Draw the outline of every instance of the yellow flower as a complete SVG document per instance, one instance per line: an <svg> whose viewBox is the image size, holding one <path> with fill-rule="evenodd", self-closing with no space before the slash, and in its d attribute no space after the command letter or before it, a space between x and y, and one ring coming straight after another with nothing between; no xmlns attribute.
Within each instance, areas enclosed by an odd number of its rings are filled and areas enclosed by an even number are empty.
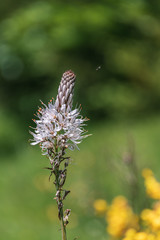
<svg viewBox="0 0 160 240"><path fill-rule="evenodd" d="M150 228L152 232L155 232L160 231L160 202L157 202L153 207L153 209L144 209L141 214L141 218L144 222L145 225Z"/></svg>
<svg viewBox="0 0 160 240"><path fill-rule="evenodd" d="M146 168L142 170L142 176L145 178L152 176L153 176L153 174L152 170L151 170L147 168Z"/></svg>
<svg viewBox="0 0 160 240"><path fill-rule="evenodd" d="M155 178L152 171L149 169L144 169L142 172L142 174L145 179L145 183L146 191L149 197L151 197L153 199L160 199L160 184Z"/></svg>
<svg viewBox="0 0 160 240"><path fill-rule="evenodd" d="M151 233L145 232L138 232L134 229L130 228L132 229L128 229L126 233L124 238L121 240L159 240L159 238L156 238L156 235Z"/></svg>
<svg viewBox="0 0 160 240"><path fill-rule="evenodd" d="M160 238L160 232L159 230L156 234L155 240L159 240Z"/></svg>
<svg viewBox="0 0 160 240"><path fill-rule="evenodd" d="M151 219L153 218L153 211L149 209L145 209L141 212L141 216L140 214L142 220L147 222Z"/></svg>
<svg viewBox="0 0 160 240"><path fill-rule="evenodd" d="M148 240L148 236L147 233L143 232L140 232L136 233L136 234L134 238L134 240Z"/></svg>
<svg viewBox="0 0 160 240"><path fill-rule="evenodd" d="M117 196L113 201L107 212L106 219L106 220L108 224L107 230L110 235L114 237L122 237L129 227L130 228L137 228L138 226L138 218L133 212L131 208L128 204L127 200L123 197L121 196Z"/></svg>
<svg viewBox="0 0 160 240"><path fill-rule="evenodd" d="M96 199L98 200L94 201L93 206L95 210L98 215L104 215L102 214L106 213L108 206L106 201L102 199Z"/></svg>
<svg viewBox="0 0 160 240"><path fill-rule="evenodd" d="M136 230L132 228L131 228L127 230L125 235L125 239L132 239L135 235L136 234Z"/></svg>
<svg viewBox="0 0 160 240"><path fill-rule="evenodd" d="M150 233L149 235L148 233L148 239L146 240L158 240L154 234Z"/></svg>

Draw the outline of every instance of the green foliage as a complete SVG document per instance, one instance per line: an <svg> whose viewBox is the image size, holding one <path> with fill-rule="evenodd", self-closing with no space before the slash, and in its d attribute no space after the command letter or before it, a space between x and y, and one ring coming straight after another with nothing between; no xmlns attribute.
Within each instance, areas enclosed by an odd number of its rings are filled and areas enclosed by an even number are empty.
<svg viewBox="0 0 160 240"><path fill-rule="evenodd" d="M132 134L136 144L137 163L141 167L152 167L157 176L159 172L158 164L160 156L159 145L159 117L151 118L151 113L159 112L160 102L160 27L160 1L142 0L129 1L125 0L89 1L34 1L6 0L1 3L0 13L0 109L0 150L1 163L0 174L0 182L1 196L0 215L2 219L0 226L1 237L5 240L52 239L58 239L59 234L58 230L57 213L52 211L53 191L47 190L48 182L44 184L42 175L48 176L43 168L48 164L40 154L40 149L34 150L27 143L29 138L28 129L36 109L40 99L45 102L49 101L52 97L56 97L58 85L63 72L68 69L72 69L77 75L76 89L74 103L82 104L83 110L92 121L92 126L89 132L93 134L92 138L82 145L80 153L74 153L73 157L76 161L70 166L71 176L67 183L72 192L66 205L72 208L71 223L71 229L67 232L70 240L79 235L81 239L106 239L105 225L102 220L97 220L94 216L92 205L93 201L98 198L103 198L109 201L118 194L127 194L125 185L120 183L117 173L108 163L118 158L117 154L121 155L126 148L126 136L128 132ZM113 119L126 119L125 124L106 121L106 117ZM97 120L104 120L98 125Z"/></svg>
<svg viewBox="0 0 160 240"><path fill-rule="evenodd" d="M112 117L131 116L147 113L158 109L160 100L160 69L159 71L160 54L159 47L160 33L159 26L160 22L158 13L160 13L159 2L150 3L149 0L133 1L126 1L86 2L43 1L22 5L1 21L0 26L0 64L2 87L0 91L3 104L12 110L18 112L22 112L21 117L30 118L30 108L34 105L34 101L40 98L47 101L56 93L56 89L62 73L67 69L72 69L78 75L77 84L78 93L75 96L77 102L85 104L89 117L99 118L108 116ZM97 69L98 66L102 67Z"/></svg>
<svg viewBox="0 0 160 240"><path fill-rule="evenodd" d="M88 239L106 239L105 222L103 219L97 219L94 214L93 203L97 198L104 198L109 202L116 196L120 194L129 197L127 190L127 182L121 182L120 179L124 179L124 171L118 172L111 163L116 162L121 166L122 156L127 149L127 133L132 134L135 142L135 155L139 168L151 167L158 177L160 173L159 166L160 153L159 144L160 117L147 119L147 121L135 122L128 124L105 123L90 127L89 131L94 135L82 143L80 151L75 151L72 156L73 162L69 167L68 178L65 186L72 191L64 203L66 209L71 207L72 211L68 228L68 238L73 239L77 236L83 240ZM53 178L49 183L49 171L42 168L49 166L48 159L41 155L39 147L33 148L26 143L22 146L19 141L19 136L15 122L13 122L12 129L12 133L14 141L19 146L18 151L11 155L1 156L0 179L1 198L0 211L0 215L2 220L0 226L1 238L5 240L17 240L21 239L26 240L53 239L60 239L59 225L55 200L52 199L55 195L53 183ZM8 128L8 122L4 119L3 123L1 123L4 128ZM145 194L140 191L141 195L141 202L144 198Z"/></svg>

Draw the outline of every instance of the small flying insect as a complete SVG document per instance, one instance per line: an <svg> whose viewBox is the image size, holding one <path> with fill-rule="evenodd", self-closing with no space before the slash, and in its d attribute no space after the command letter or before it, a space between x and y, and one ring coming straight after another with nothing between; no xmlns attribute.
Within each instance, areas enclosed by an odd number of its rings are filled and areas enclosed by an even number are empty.
<svg viewBox="0 0 160 240"><path fill-rule="evenodd" d="M101 66L98 66L96 69L96 71L100 70L101 68Z"/></svg>

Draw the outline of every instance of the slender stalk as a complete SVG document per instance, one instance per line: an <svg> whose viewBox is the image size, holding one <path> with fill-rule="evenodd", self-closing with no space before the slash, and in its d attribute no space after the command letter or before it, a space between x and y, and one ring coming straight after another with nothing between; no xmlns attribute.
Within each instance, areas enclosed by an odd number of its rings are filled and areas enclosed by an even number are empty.
<svg viewBox="0 0 160 240"><path fill-rule="evenodd" d="M37 120L33 119L36 124L35 132L31 132L34 138L32 145L39 144L42 150L43 154L47 156L50 162L51 166L46 168L46 169L50 170L49 180L53 174L55 177L54 182L56 189L56 194L54 199L56 200L58 208L58 217L61 222L62 240L67 240L66 231L66 226L69 222L68 220L71 210L69 209L63 210L63 202L70 192L69 190L65 190L63 187L66 180L67 172L67 168L70 161L70 157L65 157L66 149L74 150L83 138L90 136L85 134L85 130L83 128L84 122L88 120L87 118L83 118L80 114L80 108L72 109L72 105L74 89L75 82L76 76L70 69L63 74L58 90L58 94L55 102L52 98L47 105L42 102L42 107L39 107L36 116L38 118Z"/></svg>
<svg viewBox="0 0 160 240"><path fill-rule="evenodd" d="M66 229L64 225L64 222L62 218L61 221L61 226L62 236L62 240L67 240Z"/></svg>
<svg viewBox="0 0 160 240"><path fill-rule="evenodd" d="M64 217L63 208L63 203L61 193L62 190L60 186L59 185L59 180L58 182L59 176L59 174L57 170L56 184L57 182L56 186L58 195L57 198L57 202L59 214L59 218L61 221L61 226L62 236L62 240L67 240L66 232L66 228L64 222L63 215Z"/></svg>
<svg viewBox="0 0 160 240"><path fill-rule="evenodd" d="M61 158L59 156L59 163L55 169L54 168L55 174L55 182L57 193L56 192L56 197L58 208L58 216L61 221L61 228L62 236L62 240L67 240L66 229L64 222L64 218L62 217L64 217L63 208L63 204L62 191L62 187L60 185L60 168L59 170L60 164L59 166ZM55 153L58 157L58 148L56 144L56 140L55 142Z"/></svg>

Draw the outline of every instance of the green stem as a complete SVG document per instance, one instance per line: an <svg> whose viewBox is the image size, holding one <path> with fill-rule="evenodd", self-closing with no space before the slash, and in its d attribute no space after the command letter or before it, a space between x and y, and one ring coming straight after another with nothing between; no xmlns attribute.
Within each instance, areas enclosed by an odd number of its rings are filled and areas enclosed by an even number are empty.
<svg viewBox="0 0 160 240"><path fill-rule="evenodd" d="M59 182L59 167L55 169L56 183L56 190L60 192L59 193L58 203L60 203L61 208L57 210L59 210L59 211L61 223L62 239L63 240L67 240L66 229L63 218L64 213L63 215L63 203L61 193L61 188ZM58 153L58 149L56 148L55 147L56 151L55 151L57 155Z"/></svg>
<svg viewBox="0 0 160 240"><path fill-rule="evenodd" d="M61 189L59 186L58 190L60 191L59 202L61 206L60 212L61 226L62 236L62 240L67 240L66 232L66 228L64 224L63 215L64 215L63 212L63 204L61 194Z"/></svg>
<svg viewBox="0 0 160 240"><path fill-rule="evenodd" d="M62 236L62 240L67 240L66 232L66 228L64 224L63 215L63 204L61 194L61 189L59 185L58 178L59 178L59 174L57 170L57 180L56 178L57 186L57 190L60 191L59 199L60 207L61 205L60 212L61 226Z"/></svg>
<svg viewBox="0 0 160 240"><path fill-rule="evenodd" d="M65 229L63 218L61 218L61 224L62 236L62 240L67 240L66 231L66 227Z"/></svg>

